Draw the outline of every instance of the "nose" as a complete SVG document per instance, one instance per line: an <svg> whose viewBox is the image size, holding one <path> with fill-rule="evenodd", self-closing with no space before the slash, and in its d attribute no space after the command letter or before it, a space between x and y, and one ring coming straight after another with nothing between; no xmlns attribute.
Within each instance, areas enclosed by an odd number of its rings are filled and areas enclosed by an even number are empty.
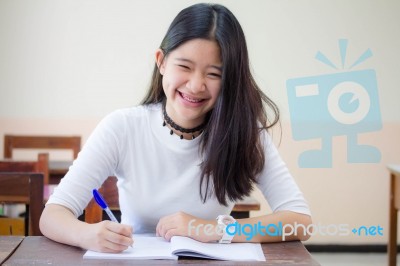
<svg viewBox="0 0 400 266"><path fill-rule="evenodd" d="M199 73L193 73L188 81L186 86L191 92L195 94L198 93L203 92L206 88L205 80L203 76Z"/></svg>

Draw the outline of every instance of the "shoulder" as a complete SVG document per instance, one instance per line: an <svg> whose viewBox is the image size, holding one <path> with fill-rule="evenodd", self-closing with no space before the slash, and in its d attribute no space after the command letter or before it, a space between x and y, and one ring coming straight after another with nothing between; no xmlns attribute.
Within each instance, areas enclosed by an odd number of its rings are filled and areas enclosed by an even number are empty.
<svg viewBox="0 0 400 266"><path fill-rule="evenodd" d="M267 129L262 129L259 136L260 136L261 143L265 149L266 148L267 148L271 146L271 145L274 146L273 138L270 134Z"/></svg>
<svg viewBox="0 0 400 266"><path fill-rule="evenodd" d="M149 105L142 105L126 108L119 109L114 111L109 114L103 119L101 123L104 123L110 125L118 126L122 126L125 124L130 124L133 122L138 123L141 121L147 121L151 115L151 114L155 112L159 112L160 108L161 108L160 104L151 104Z"/></svg>
<svg viewBox="0 0 400 266"><path fill-rule="evenodd" d="M140 105L138 106L120 109L118 109L110 113L102 119L95 129L91 135L91 139L98 139L97 143L107 140L113 139L122 147L127 139L132 138L132 136L142 136L145 132L149 132L150 128L150 120L156 116L151 114L158 112L156 111L162 108L155 105Z"/></svg>

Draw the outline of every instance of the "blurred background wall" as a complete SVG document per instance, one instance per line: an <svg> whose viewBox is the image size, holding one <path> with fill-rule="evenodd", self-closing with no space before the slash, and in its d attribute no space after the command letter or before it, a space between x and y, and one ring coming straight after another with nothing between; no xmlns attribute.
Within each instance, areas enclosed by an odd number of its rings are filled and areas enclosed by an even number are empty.
<svg viewBox="0 0 400 266"><path fill-rule="evenodd" d="M310 205L315 225L321 229L307 243L343 244L366 243L386 244L388 230L389 176L385 166L390 163L400 163L400 75L399 71L400 23L400 2L393 0L323 0L319 1L303 0L273 0L235 1L215 1L227 6L238 18L246 34L253 73L260 86L280 107L282 123L272 134L283 157ZM154 62L154 54L172 20L180 10L199 1L173 0L168 1L42 0L29 1L15 0L0 0L0 134L81 135L84 143L98 122L107 114L114 110L139 104L147 89ZM375 153L365 153L363 162L350 161L348 136L353 136L359 144L375 146ZM326 118L327 122L304 125L295 123L303 116L307 116L307 105L321 105L321 112L315 114L318 119ZM332 146L324 151L331 157L301 161L302 152L312 149L320 149L323 138ZM360 235L349 231L362 226L383 228L383 235ZM261 215L269 212L268 204L256 190L254 194L262 203L262 210L251 215ZM22 150L17 156L24 159L36 156ZM345 235L339 226L349 229ZM67 155L61 153L50 156L62 157ZM4 147L0 137L0 150Z"/></svg>

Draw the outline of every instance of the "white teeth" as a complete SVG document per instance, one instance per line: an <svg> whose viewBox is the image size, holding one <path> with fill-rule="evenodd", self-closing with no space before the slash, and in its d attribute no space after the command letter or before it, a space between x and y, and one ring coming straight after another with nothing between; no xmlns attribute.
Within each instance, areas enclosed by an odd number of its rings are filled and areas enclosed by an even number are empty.
<svg viewBox="0 0 400 266"><path fill-rule="evenodd" d="M184 94L182 93L181 92L182 97L186 100L190 102L197 103L202 101L202 99L194 99L190 98Z"/></svg>

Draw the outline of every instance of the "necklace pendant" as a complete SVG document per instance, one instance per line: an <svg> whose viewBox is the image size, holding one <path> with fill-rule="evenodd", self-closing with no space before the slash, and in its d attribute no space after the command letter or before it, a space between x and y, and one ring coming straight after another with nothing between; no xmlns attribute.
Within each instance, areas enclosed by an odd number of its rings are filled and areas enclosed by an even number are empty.
<svg viewBox="0 0 400 266"><path fill-rule="evenodd" d="M171 127L172 128L179 132L181 132L182 134L180 135L176 134L181 138L179 139L183 139L183 133L188 134L192 134L192 140L196 138L195 133L198 132L200 133L196 135L199 136L203 131L205 126L208 121L205 121L200 125L194 128L184 128L176 124L168 115L166 111L166 101L164 100L162 104L162 108L163 118L164 119L163 124L162 124L164 128L167 124L170 129ZM170 135L174 135L174 131L171 129L170 131Z"/></svg>

